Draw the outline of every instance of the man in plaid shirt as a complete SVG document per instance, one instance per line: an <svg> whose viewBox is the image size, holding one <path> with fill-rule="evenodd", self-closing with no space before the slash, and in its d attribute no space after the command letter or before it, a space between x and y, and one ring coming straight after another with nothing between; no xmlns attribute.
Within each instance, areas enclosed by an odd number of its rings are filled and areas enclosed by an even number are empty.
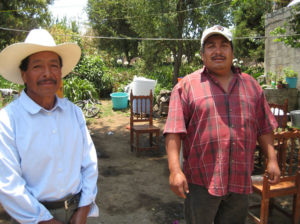
<svg viewBox="0 0 300 224"><path fill-rule="evenodd" d="M170 176L169 180L172 191L179 196L185 199L185 218L188 224L220 224L245 223L248 205L248 194L252 193L251 182L251 175L254 164L254 150L258 141L268 159L267 170L269 174L269 183L274 184L279 181L280 172L273 145L273 129L277 128L277 123L271 112L264 95L263 91L255 79L232 66L233 55L232 34L227 28L217 25L204 31L201 41L201 52L204 68L184 77L173 89L169 106L169 112L164 132L166 136L166 146L168 157ZM181 146L181 139L183 143L183 172L181 168L179 155Z"/></svg>

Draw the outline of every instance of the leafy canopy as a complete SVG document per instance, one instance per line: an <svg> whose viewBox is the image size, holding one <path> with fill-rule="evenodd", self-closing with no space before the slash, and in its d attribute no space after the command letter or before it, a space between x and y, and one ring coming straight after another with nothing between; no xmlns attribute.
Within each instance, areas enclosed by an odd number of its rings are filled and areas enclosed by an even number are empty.
<svg viewBox="0 0 300 224"><path fill-rule="evenodd" d="M12 29L29 30L40 27L46 27L50 24L51 18L47 6L53 3L54 0L33 0L27 1L9 0L0 0L0 8L1 12L0 15L1 27ZM2 49L6 46L16 42L24 41L27 33L23 32L18 32L7 30L1 30L0 35L0 49Z"/></svg>
<svg viewBox="0 0 300 224"><path fill-rule="evenodd" d="M274 29L271 33L272 35L276 36L280 36L273 41L278 42L283 42L284 44L293 48L300 48L300 4L298 4L293 7L291 11L291 15L289 18L288 22L285 23L282 27L280 26ZM289 34L291 35L287 35L290 30Z"/></svg>

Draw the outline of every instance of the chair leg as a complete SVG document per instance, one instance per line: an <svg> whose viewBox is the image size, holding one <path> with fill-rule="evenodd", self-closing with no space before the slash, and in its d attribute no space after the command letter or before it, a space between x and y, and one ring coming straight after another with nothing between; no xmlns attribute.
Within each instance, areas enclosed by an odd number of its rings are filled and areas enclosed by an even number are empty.
<svg viewBox="0 0 300 224"><path fill-rule="evenodd" d="M260 223L262 224L266 224L268 223L269 203L269 199L262 199L261 202L260 218Z"/></svg>
<svg viewBox="0 0 300 224"><path fill-rule="evenodd" d="M159 150L159 136L160 132L158 131L156 134L156 142L157 150Z"/></svg>
<svg viewBox="0 0 300 224"><path fill-rule="evenodd" d="M131 152L133 152L133 139L134 135L133 137L134 134L132 130L130 130L130 140Z"/></svg>
<svg viewBox="0 0 300 224"><path fill-rule="evenodd" d="M136 150L138 153L139 149L139 134L140 133L136 132Z"/></svg>
<svg viewBox="0 0 300 224"><path fill-rule="evenodd" d="M153 133L149 133L149 143L152 148L153 145Z"/></svg>
<svg viewBox="0 0 300 224"><path fill-rule="evenodd" d="M295 224L299 224L300 216L300 194L295 194L293 200L293 223Z"/></svg>

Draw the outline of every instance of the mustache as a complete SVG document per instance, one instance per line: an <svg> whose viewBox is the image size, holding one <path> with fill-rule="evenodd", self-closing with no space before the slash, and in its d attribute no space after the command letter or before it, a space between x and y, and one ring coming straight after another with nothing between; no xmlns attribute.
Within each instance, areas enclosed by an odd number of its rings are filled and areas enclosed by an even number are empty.
<svg viewBox="0 0 300 224"><path fill-rule="evenodd" d="M216 59L221 59L219 58L223 59L226 59L226 57L222 55L214 55L216 56L212 56L211 59L215 60Z"/></svg>
<svg viewBox="0 0 300 224"><path fill-rule="evenodd" d="M36 83L39 85L43 84L47 82L52 82L53 84L57 84L57 81L53 79L43 79L45 80L41 80Z"/></svg>

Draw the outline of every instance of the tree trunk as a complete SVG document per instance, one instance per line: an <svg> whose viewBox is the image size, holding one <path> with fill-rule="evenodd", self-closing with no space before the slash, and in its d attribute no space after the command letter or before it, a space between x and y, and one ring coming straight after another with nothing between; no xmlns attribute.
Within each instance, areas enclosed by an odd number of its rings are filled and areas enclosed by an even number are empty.
<svg viewBox="0 0 300 224"><path fill-rule="evenodd" d="M182 42L178 42L178 50L177 52L173 52L174 57L174 61L173 76L173 86L175 86L177 82L177 78L179 77L179 73L181 65L182 59L182 53L183 47Z"/></svg>
<svg viewBox="0 0 300 224"><path fill-rule="evenodd" d="M184 11L187 8L186 3L184 0L179 0L177 4L177 11L180 13L177 13L177 21L178 27L177 25L178 31L177 38L182 38L183 34L183 32L184 23L186 16L186 12ZM177 52L173 51L174 59L173 81L173 86L177 83L177 79L179 74L179 72L181 65L183 49L183 42L181 41L177 41L177 43L176 43L178 47Z"/></svg>

